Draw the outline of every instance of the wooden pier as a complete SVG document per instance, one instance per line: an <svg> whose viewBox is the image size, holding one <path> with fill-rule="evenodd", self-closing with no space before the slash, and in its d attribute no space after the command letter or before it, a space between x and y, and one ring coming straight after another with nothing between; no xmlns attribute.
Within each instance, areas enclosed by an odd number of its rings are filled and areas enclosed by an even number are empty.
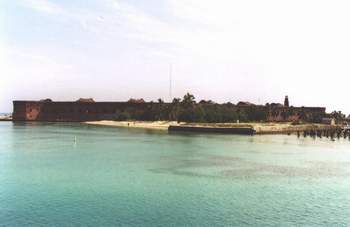
<svg viewBox="0 0 350 227"><path fill-rule="evenodd" d="M341 139L339 138L349 139L350 141L350 127L348 126L337 126L328 129L324 129L318 130L317 129L305 130L302 132L297 132L297 134L298 138L302 136L305 137L320 138L324 137L329 138L332 140L336 139L334 138Z"/></svg>

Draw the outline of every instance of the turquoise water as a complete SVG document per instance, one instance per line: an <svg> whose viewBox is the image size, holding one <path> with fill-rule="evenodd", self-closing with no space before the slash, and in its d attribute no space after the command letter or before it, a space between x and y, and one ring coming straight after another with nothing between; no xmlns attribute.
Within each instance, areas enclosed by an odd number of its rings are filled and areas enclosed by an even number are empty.
<svg viewBox="0 0 350 227"><path fill-rule="evenodd" d="M41 124L37 123L17 124L2 121L0 128L0 226L347 226L350 222L350 142L342 139L334 142L325 139L299 138L295 136L242 136L207 134L182 134L122 128L99 127L76 124Z"/></svg>

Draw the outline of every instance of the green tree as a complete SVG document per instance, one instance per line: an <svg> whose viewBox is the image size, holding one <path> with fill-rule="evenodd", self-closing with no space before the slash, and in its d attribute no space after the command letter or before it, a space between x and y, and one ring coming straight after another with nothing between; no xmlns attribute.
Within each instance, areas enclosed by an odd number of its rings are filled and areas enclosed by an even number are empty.
<svg viewBox="0 0 350 227"><path fill-rule="evenodd" d="M185 94L181 103L185 108L192 107L196 102L195 103L195 99L194 95L193 95L189 93L186 94L186 96Z"/></svg>
<svg viewBox="0 0 350 227"><path fill-rule="evenodd" d="M171 120L176 120L177 122L179 114L181 110L181 99L179 98L174 98L171 104L171 105L168 117L170 121Z"/></svg>
<svg viewBox="0 0 350 227"><path fill-rule="evenodd" d="M345 114L344 114L340 111L333 111L330 115L331 117L335 119L337 123L338 123L342 122L345 118L346 117Z"/></svg>
<svg viewBox="0 0 350 227"><path fill-rule="evenodd" d="M158 103L158 110L157 119L160 120L164 120L165 111L164 106L164 101L160 98L159 97L157 101L158 101L157 105Z"/></svg>
<svg viewBox="0 0 350 227"><path fill-rule="evenodd" d="M196 116L195 106L196 102L195 103L195 98L192 94L188 93L185 95L184 95L183 99L181 102L181 109L178 116L178 120L180 121L189 122L193 122L200 117Z"/></svg>

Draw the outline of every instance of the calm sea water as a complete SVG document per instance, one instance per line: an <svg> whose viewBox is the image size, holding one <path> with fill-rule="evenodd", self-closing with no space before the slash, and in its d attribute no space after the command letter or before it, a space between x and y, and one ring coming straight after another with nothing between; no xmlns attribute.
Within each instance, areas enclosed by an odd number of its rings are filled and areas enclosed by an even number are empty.
<svg viewBox="0 0 350 227"><path fill-rule="evenodd" d="M201 134L171 134L163 132L121 128L97 127L78 124L14 124L3 121L0 125L0 226L345 226L350 224L350 142L346 140L332 142L326 139L298 138L295 136L244 136Z"/></svg>

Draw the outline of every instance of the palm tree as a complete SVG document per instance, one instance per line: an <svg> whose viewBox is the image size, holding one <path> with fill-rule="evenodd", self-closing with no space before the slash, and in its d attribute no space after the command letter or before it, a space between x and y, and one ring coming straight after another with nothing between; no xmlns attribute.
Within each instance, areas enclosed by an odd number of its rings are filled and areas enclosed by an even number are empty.
<svg viewBox="0 0 350 227"><path fill-rule="evenodd" d="M181 99L179 98L174 98L172 102L174 104L179 104L181 101Z"/></svg>
<svg viewBox="0 0 350 227"><path fill-rule="evenodd" d="M158 101L158 120L162 120L163 116L163 107L164 101L160 98L156 101Z"/></svg>
<svg viewBox="0 0 350 227"><path fill-rule="evenodd" d="M171 105L171 109L169 113L169 119L172 120L178 120L178 116L181 109L180 102L181 104L181 99L179 98L174 98Z"/></svg>
<svg viewBox="0 0 350 227"><path fill-rule="evenodd" d="M197 103L195 102L195 98L194 95L193 95L189 93L185 94L187 95L184 95L182 102L182 105L185 107L192 107L193 105L193 104Z"/></svg>

